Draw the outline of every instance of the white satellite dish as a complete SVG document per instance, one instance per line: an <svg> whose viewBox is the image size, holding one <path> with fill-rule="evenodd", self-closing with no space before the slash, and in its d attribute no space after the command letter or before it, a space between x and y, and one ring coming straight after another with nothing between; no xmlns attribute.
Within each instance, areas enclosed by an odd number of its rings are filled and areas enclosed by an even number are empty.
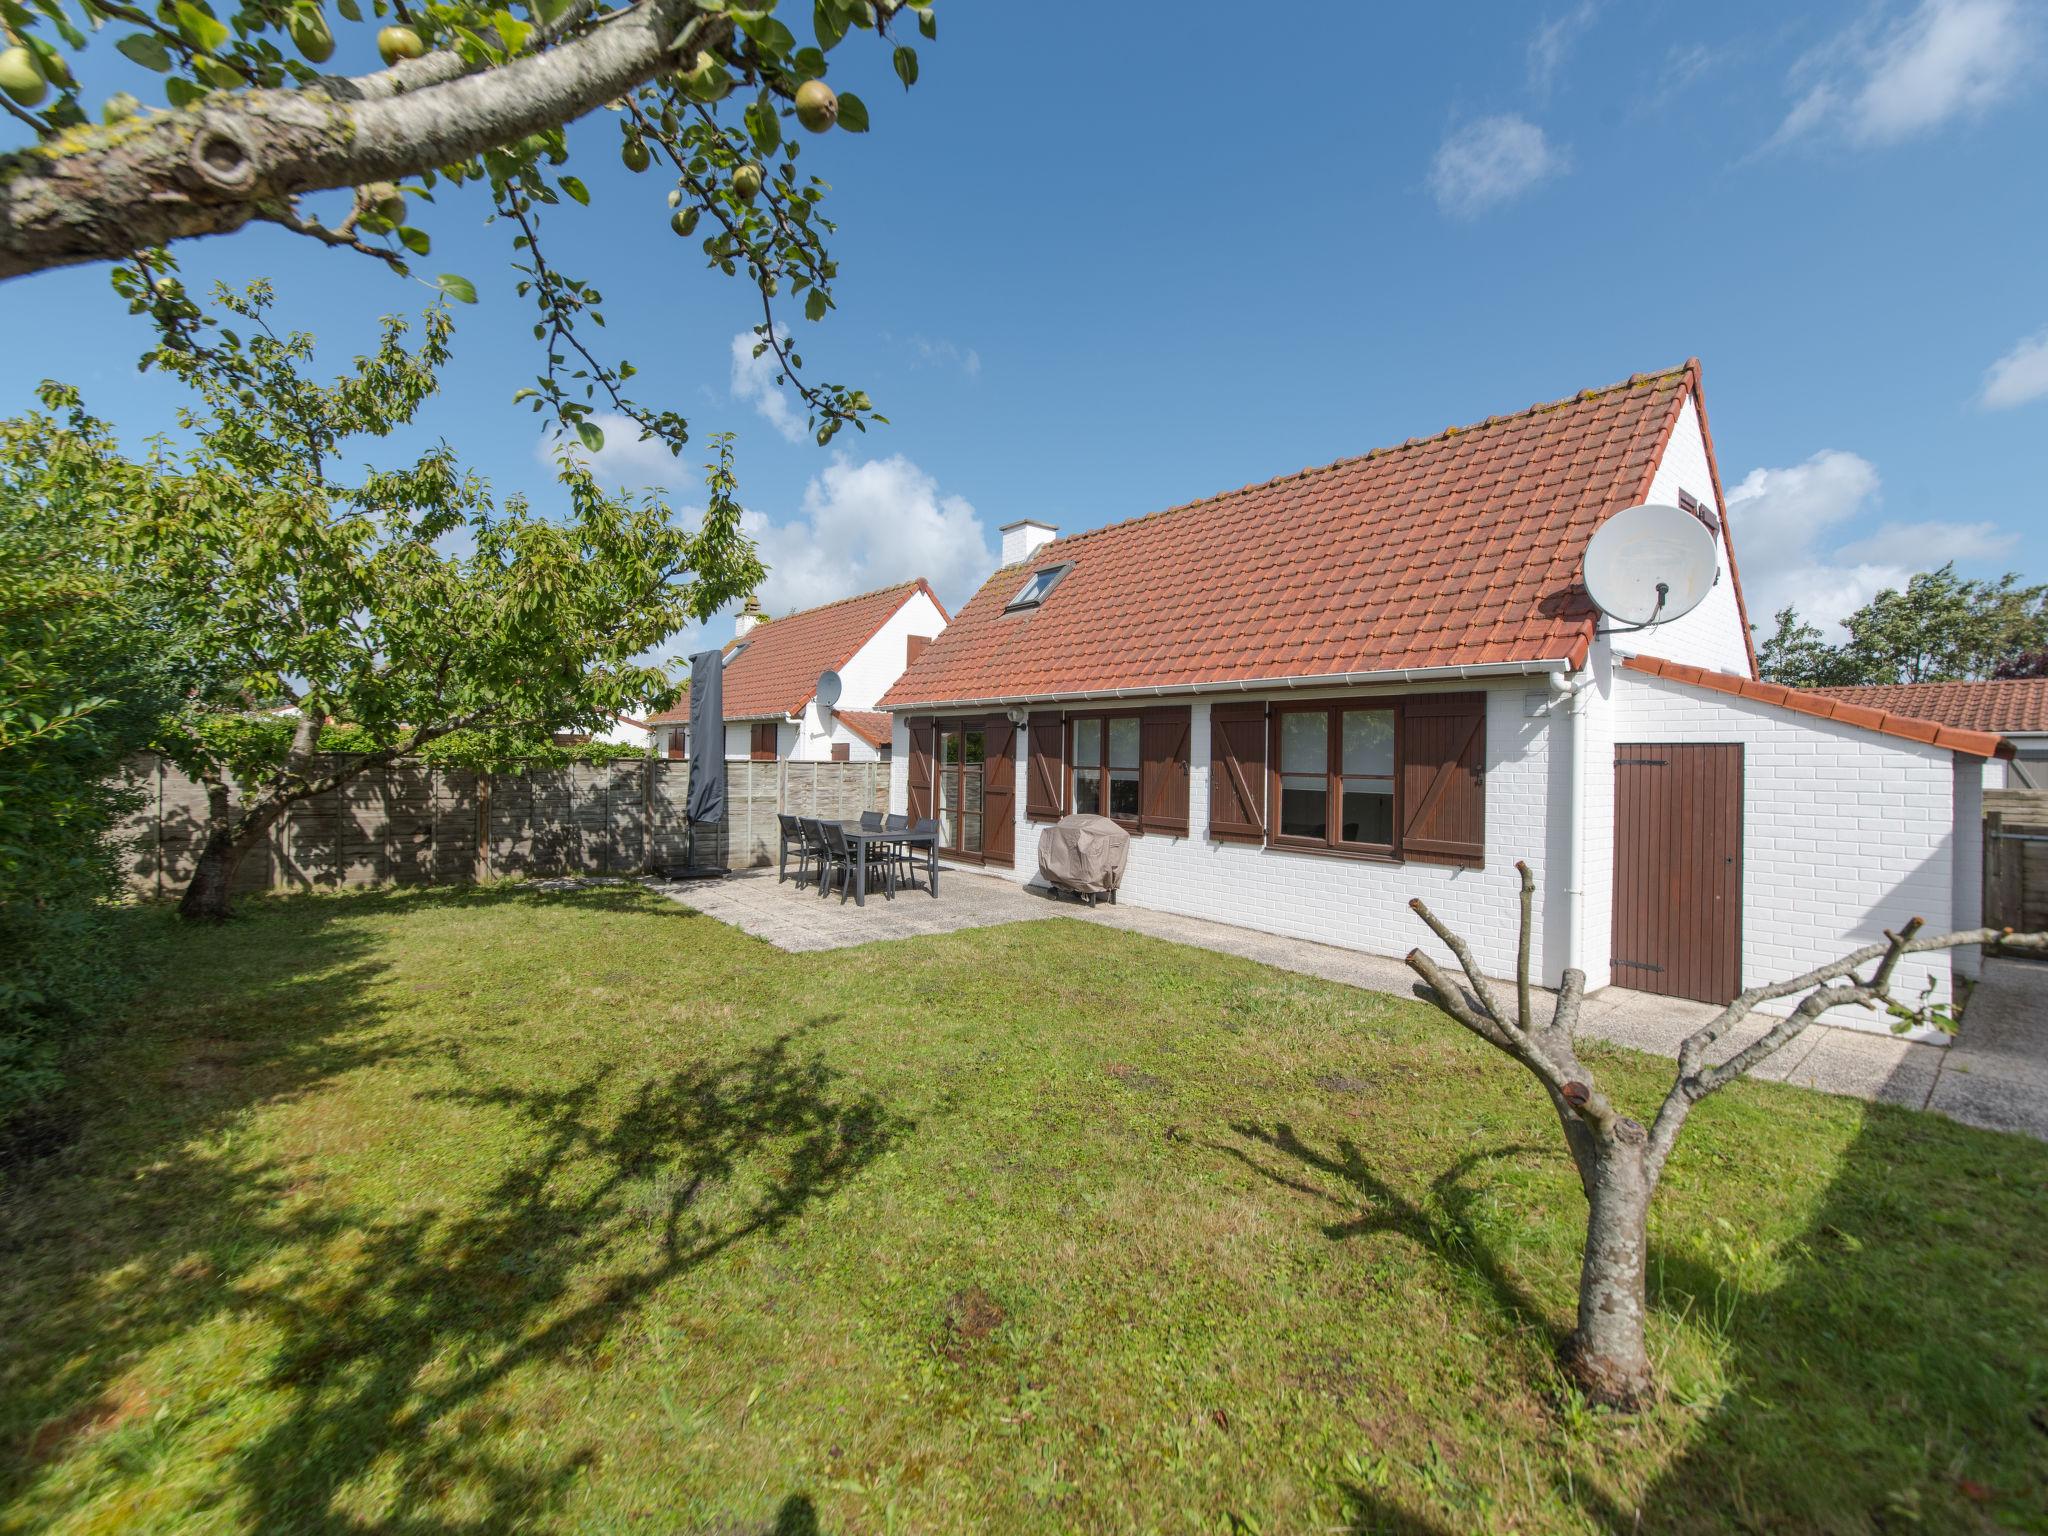
<svg viewBox="0 0 2048 1536"><path fill-rule="evenodd" d="M815 694L816 701L821 710L830 710L838 701L842 692L842 681L837 671L828 669L820 674L816 687Z"/></svg>
<svg viewBox="0 0 2048 1536"><path fill-rule="evenodd" d="M1624 627L1643 628L1680 618L1702 602L1717 580L1718 564L1714 536L1694 515L1676 506L1643 503L1615 513L1595 531L1585 551L1581 577L1594 604L1607 618Z"/></svg>

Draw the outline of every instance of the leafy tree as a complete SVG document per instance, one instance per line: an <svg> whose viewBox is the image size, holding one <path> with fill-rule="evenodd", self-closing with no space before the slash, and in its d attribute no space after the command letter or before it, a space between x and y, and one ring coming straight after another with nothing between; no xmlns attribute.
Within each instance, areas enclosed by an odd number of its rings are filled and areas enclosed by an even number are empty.
<svg viewBox="0 0 2048 1536"><path fill-rule="evenodd" d="M1912 683L1987 677L2004 657L2048 642L2048 585L2019 587L2017 573L2008 573L1996 582L1961 579L1949 563L1936 571L1912 576L1903 592L1888 588L1843 622L1850 636L1847 647L1867 681Z"/></svg>
<svg viewBox="0 0 2048 1536"><path fill-rule="evenodd" d="M183 346L160 346L150 360L175 374L199 400L180 417L193 445L179 451L159 438L141 461L127 459L67 386L44 385L45 405L71 414L63 425L39 417L20 431L60 463L112 529L122 560L182 633L196 637L216 663L219 687L165 723L161 743L209 791L210 829L180 909L189 917L224 917L235 867L290 805L433 743L457 744L478 764L544 751L554 730L600 727L617 714L664 707L676 692L663 669L639 659L649 649L758 583L763 570L740 526L728 441L720 439L702 526L685 530L658 497L612 498L567 455L559 462L566 512L543 518L517 496L497 504L488 485L439 443L406 464L349 475L344 464L358 439L383 437L408 423L432 394L453 328L445 303L427 310L420 346L408 349L404 321L385 320L378 349L330 385L311 377L312 337L269 328L270 290L257 283L244 295L218 294L232 326L201 323ZM299 711L287 744L246 715L247 703L278 700ZM336 760L318 752L325 721L349 722L364 750Z"/></svg>
<svg viewBox="0 0 2048 1536"><path fill-rule="evenodd" d="M1777 614L1777 630L1758 650L1759 667L1767 679L1794 686L1843 686L1979 679L1995 675L2002 662L2048 644L2048 585L2021 586L2016 572L1994 581L1961 578L1949 564L1911 577L1904 590L1885 589L1842 622L1850 638L1840 646L1827 646L1819 631L1788 608Z"/></svg>
<svg viewBox="0 0 2048 1536"><path fill-rule="evenodd" d="M800 40L769 0L633 0L611 8L583 0L333 0L341 35L321 0L0 0L0 102L34 142L0 159L0 279L94 259L116 261L119 290L173 335L196 314L163 247L181 239L229 233L259 220L404 271L431 251L431 236L414 208L452 190L479 187L510 235L520 295L533 303L547 366L527 395L567 430L602 441L589 416L601 399L675 452L687 439L684 419L630 398L631 361L599 357L584 337L585 322L603 324L600 290L554 266L543 254L543 222L591 196L573 172L566 125L602 106L613 107L624 163L668 184L665 203L650 189L647 227L701 238L707 265L747 281L759 299L758 347L806 400L820 441L874 414L864 392L834 383L809 384L776 310L787 302L817 321L833 306L823 181L797 173L799 129L867 131L867 104L825 83L831 55L849 35L866 34L886 50L905 89L919 77L918 53L898 36L907 10L926 39L937 35L933 9L921 0L813 0L809 39ZM77 74L91 29L127 59L163 76L168 111L116 94L91 124ZM367 60L372 31L385 68L347 78L321 70L338 49ZM450 273L438 280L451 297L474 300L473 284ZM347 190L346 204L317 214L309 195Z"/></svg>
<svg viewBox="0 0 2048 1536"><path fill-rule="evenodd" d="M1766 680L1793 687L1826 686L1841 683L1846 669L1841 651L1826 642L1820 629L1800 619L1795 609L1789 606L1776 613L1776 631L1756 648L1759 672Z"/></svg>
<svg viewBox="0 0 2048 1536"><path fill-rule="evenodd" d="M1648 1213L1664 1169L1696 1105L1776 1054L1830 1009L1859 1006L1886 1010L1898 1031L1923 1023L1953 1029L1947 1005L1927 999L1900 1000L1892 992L1893 977L1904 956L1996 941L2008 948L2048 954L2048 932L2018 935L1987 928L1930 935L1916 916L1880 941L1795 977L1749 987L1680 1044L1675 1078L1647 1126L1610 1101L1575 1052L1586 977L1568 968L1547 1022L1537 1021L1529 980L1534 877L1527 863L1517 863L1521 881L1519 946L1515 996L1505 1000L1478 966L1468 945L1418 898L1409 905L1451 950L1465 976L1461 983L1418 948L1406 960L1422 979L1415 993L1533 1074L1550 1100L1588 1205L1575 1329L1564 1345L1562 1364L1591 1401L1632 1408L1653 1390L1654 1380L1645 1340ZM1797 998L1797 1003L1765 1031L1712 1065L1707 1057L1763 1003Z"/></svg>
<svg viewBox="0 0 2048 1536"><path fill-rule="evenodd" d="M181 647L162 616L108 560L105 533L32 423L0 421L0 957L0 1138L55 1087L66 1033L109 1004L127 968L117 960L109 902L120 886L112 833L130 798L116 777L122 761L149 744L160 718L205 679L203 665Z"/></svg>
<svg viewBox="0 0 2048 1536"><path fill-rule="evenodd" d="M1999 680L2048 678L2048 647L2041 647L2011 655L2003 659L1993 668L1992 677Z"/></svg>

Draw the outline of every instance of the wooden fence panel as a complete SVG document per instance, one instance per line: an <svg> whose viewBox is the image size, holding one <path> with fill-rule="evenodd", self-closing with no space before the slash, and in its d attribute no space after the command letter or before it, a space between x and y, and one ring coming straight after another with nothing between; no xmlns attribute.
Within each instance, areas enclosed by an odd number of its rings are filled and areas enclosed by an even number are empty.
<svg viewBox="0 0 2048 1536"><path fill-rule="evenodd" d="M727 763L727 820L690 830L685 819L689 768L685 760L651 759L527 768L484 776L409 760L361 775L341 788L295 803L237 870L236 892L299 891L385 884L462 883L480 878L633 873L689 861L741 869L773 863L778 847L778 813L847 819L887 807L887 763ZM139 895L174 897L187 882L206 834L208 811L204 789L152 755L133 763L124 775L141 802L121 829L121 856L129 887Z"/></svg>

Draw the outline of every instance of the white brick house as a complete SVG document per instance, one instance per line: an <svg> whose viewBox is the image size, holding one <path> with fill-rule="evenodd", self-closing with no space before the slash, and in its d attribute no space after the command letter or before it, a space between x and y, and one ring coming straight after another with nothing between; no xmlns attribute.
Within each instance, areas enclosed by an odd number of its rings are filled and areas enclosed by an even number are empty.
<svg viewBox="0 0 2048 1536"><path fill-rule="evenodd" d="M889 718L875 707L879 697L948 623L948 614L928 584L921 578L769 620L750 599L724 652L723 687L726 760L877 761L890 755ZM687 754L688 699L648 721L657 755L680 758ZM822 706L816 695L821 674L836 671L842 686L836 705Z"/></svg>
<svg viewBox="0 0 2048 1536"><path fill-rule="evenodd" d="M1758 683L1696 363L1065 539L1032 522L1005 529L1004 565L880 701L894 716L892 808L940 819L948 857L1034 879L1040 828L1075 808L1111 814L1135 834L1119 900L1392 956L1434 941L1406 904L1423 896L1498 976L1512 971L1521 859L1536 870L1539 966L1547 983L1576 967L1592 989L1614 984L1712 1000L1833 958L1918 914L1935 929L1978 921L1978 774L2001 739ZM1649 500L1691 509L1714 532L1720 576L1706 600L1681 619L1628 635L1605 635L1578 579L1587 538L1615 510ZM1917 957L1900 969L1900 991L1945 993L1975 955ZM1859 1015L1831 1021L1884 1030L1886 1022Z"/></svg>

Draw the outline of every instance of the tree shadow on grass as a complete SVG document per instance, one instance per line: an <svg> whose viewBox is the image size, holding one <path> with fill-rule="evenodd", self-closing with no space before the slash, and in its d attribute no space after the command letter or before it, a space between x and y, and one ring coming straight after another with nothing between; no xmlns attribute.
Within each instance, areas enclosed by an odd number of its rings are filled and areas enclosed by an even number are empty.
<svg viewBox="0 0 2048 1536"><path fill-rule="evenodd" d="M851 1091L808 1040L830 1017L639 1083L617 1064L560 1085L477 1081L421 1094L519 1127L503 1167L480 1191L451 1197L447 1206L353 1205L320 1195L306 1168L236 1155L233 1129L252 1109L361 1068L447 1047L400 1028L405 995L388 983L374 930L356 918L433 904L607 903L610 893L504 890L384 897L365 905L320 898L290 904L284 922L213 931L221 959L205 1002L171 1005L148 1025L173 1042L166 1067L98 1111L93 1132L66 1162L11 1190L0 1214L0 1253L37 1258L19 1271L17 1304L0 1308L0 1506L33 1521L68 1508L58 1467L164 1407L123 1386L138 1362L177 1339L265 1323L258 1381L238 1386L235 1407L251 1427L213 1452L221 1469L202 1498L253 1531L494 1531L529 1524L558 1505L593 1461L594 1445L556 1444L528 1398L513 1412L498 1386L531 1368L590 1361L650 1294L735 1246L776 1232L842 1187L911 1128L870 1093ZM773 1528L803 1531L807 1504L796 1495ZM205 1426L173 1421L156 1440L162 1451Z"/></svg>
<svg viewBox="0 0 2048 1536"><path fill-rule="evenodd" d="M1395 1232L1434 1253L1447 1264L1482 1283L1503 1316L1557 1345L1563 1342L1551 1320L1477 1236L1469 1217L1478 1193L1470 1185L1471 1176L1490 1161L1548 1150L1521 1143L1470 1152L1431 1182L1428 1200L1410 1199L1377 1174L1355 1143L1339 1138L1332 1153L1318 1152L1300 1139L1290 1123L1278 1122L1270 1130L1253 1122L1232 1122L1235 1134L1318 1172L1344 1181L1362 1196L1364 1209L1348 1219L1327 1222L1322 1232L1334 1241L1377 1232ZM1267 1164L1238 1146L1214 1142L1215 1147L1271 1181L1342 1210L1352 1203Z"/></svg>
<svg viewBox="0 0 2048 1536"><path fill-rule="evenodd" d="M253 1523L260 1529L360 1530L362 1512L335 1507L336 1495L374 1479L380 1485L380 1529L429 1531L500 1528L556 1504L598 1448L586 1445L536 1467L488 1449L501 1412L489 1401L497 1384L532 1364L590 1360L610 1333L653 1292L747 1239L771 1234L841 1187L910 1128L870 1094L843 1091L837 1073L800 1044L815 1023L714 1063L702 1063L615 1094L619 1070L610 1067L558 1088L474 1087L435 1096L513 1115L532 1129L532 1148L459 1214L377 1222L364 1232L358 1258L337 1284L309 1274L300 1285L274 1288L266 1304L285 1339L271 1380L294 1393L291 1413L235 1458ZM439 1513L453 1507L471 1511L457 1521Z"/></svg>
<svg viewBox="0 0 2048 1536"><path fill-rule="evenodd" d="M1757 1241L1740 1227L1723 1237L1689 1222L1652 1241L1650 1301L1656 1311L1700 1320L1719 1342L1726 1393L1703 1407L1683 1450L1631 1501L1549 1466L1554 1492L1605 1533L1982 1531L2043 1528L2048 1502L2048 1235L2048 1148L2025 1138L1975 1131L1920 1112L1873 1104L1846 1147L1807 1227L1764 1264L1744 1264L1735 1248ZM1461 1221L1478 1161L1524 1148L1504 1148L1463 1159L1430 1186L1444 1218L1390 1189L1348 1141L1327 1154L1304 1145L1290 1128L1236 1124L1237 1134L1357 1189L1368 1203L1365 1215L1323 1227L1334 1240L1367 1230L1398 1230L1484 1282L1505 1318L1555 1331ZM1385 1492L1347 1486L1349 1530L1415 1536L1452 1531ZM1712 1177L1716 1154L1682 1143L1667 1175L1676 1184ZM1224 1149L1279 1183L1334 1203L1328 1192L1227 1145ZM1782 1278L1744 1283L1745 1271ZM1666 1391L1684 1387L1665 1371Z"/></svg>

